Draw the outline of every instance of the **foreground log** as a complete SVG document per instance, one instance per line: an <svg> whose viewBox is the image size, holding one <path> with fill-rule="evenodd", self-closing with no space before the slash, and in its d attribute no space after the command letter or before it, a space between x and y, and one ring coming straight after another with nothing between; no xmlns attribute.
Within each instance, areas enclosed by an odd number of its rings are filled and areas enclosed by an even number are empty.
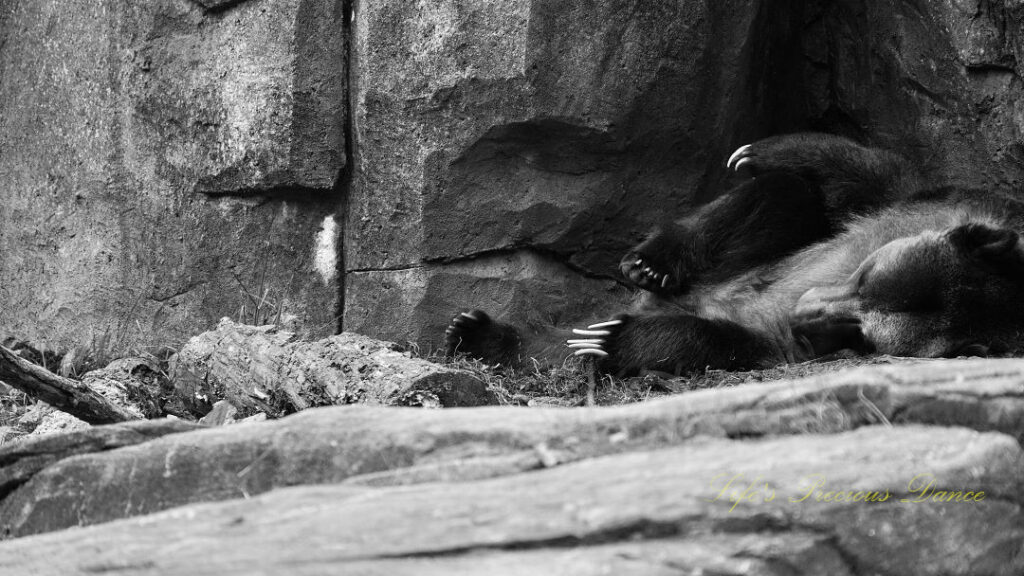
<svg viewBox="0 0 1024 576"><path fill-rule="evenodd" d="M8 348L0 346L0 380L54 407L91 424L107 424L137 419L141 415L105 399L103 394L84 383L57 375L25 360Z"/></svg>
<svg viewBox="0 0 1024 576"><path fill-rule="evenodd" d="M243 416L259 411L272 415L278 415L315 406L356 403L397 405L476 406L497 403L496 397L471 373L412 357L392 344L355 334L345 333L316 341L300 341L295 335L272 326L252 326L239 324L225 318L211 331L192 338L172 360L170 372L177 396L199 402L226 399L241 410ZM192 412L203 416L211 407L195 405Z"/></svg>
<svg viewBox="0 0 1024 576"><path fill-rule="evenodd" d="M674 447L595 458L550 469L489 480L386 488L315 486L281 489L253 499L190 506L140 518L0 543L0 573L50 575L81 573L130 575L357 574L698 574L880 574L908 576L986 574L1016 576L1024 572L1024 518L1021 507L1024 455L1015 441L1006 435L954 428L873 426L854 432L742 441L710 439Z"/></svg>

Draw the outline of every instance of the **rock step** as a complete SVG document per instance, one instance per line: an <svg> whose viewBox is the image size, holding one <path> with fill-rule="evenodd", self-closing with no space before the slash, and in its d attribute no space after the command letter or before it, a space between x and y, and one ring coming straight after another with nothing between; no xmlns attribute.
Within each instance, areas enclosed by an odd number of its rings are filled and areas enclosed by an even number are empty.
<svg viewBox="0 0 1024 576"><path fill-rule="evenodd" d="M550 469L485 480L379 488L342 485L282 488L256 498L186 506L149 516L0 543L0 572L15 574L312 574L341 571L360 574L545 573L687 574L702 571L726 574L1019 574L1024 572L1024 518L1021 508L1024 480L1024 453L1014 439L999 433L914 425L903 427L874 426L835 435L795 436L757 440L703 439L672 447L594 458ZM954 490L962 501L948 501Z"/></svg>
<svg viewBox="0 0 1024 576"><path fill-rule="evenodd" d="M10 538L146 514L185 504L252 496L277 488L305 484L330 483L376 486L476 480L545 468L604 455L679 445L698 435L745 439L778 434L833 434L872 424L923 422L954 423L983 430L999 430L1021 439L1024 408L1024 360L981 360L973 361L935 361L887 366L869 366L800 380L694 392L647 403L594 409L533 409L494 407L445 411L357 406L315 409L272 422L244 424L166 436L142 444L61 460L27 478L0 503L0 532ZM0 459L0 472L19 464L17 459Z"/></svg>

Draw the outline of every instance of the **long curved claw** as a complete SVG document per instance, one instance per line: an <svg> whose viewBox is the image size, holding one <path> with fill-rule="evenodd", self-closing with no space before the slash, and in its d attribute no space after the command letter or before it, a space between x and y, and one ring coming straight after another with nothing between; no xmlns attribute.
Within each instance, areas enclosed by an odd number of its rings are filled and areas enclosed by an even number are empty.
<svg viewBox="0 0 1024 576"><path fill-rule="evenodd" d="M605 330L594 330L574 329L571 331L575 334L582 336L589 336L594 337L609 336L612 332Z"/></svg>
<svg viewBox="0 0 1024 576"><path fill-rule="evenodd" d="M479 323L480 319L470 312L462 312L451 320L451 322L445 331L446 336L450 336L452 332L460 328Z"/></svg>
<svg viewBox="0 0 1024 576"><path fill-rule="evenodd" d="M623 319L613 319L607 321L596 323L591 325L586 329L573 329L573 333L587 338L570 339L566 341L569 348L577 349L574 353L575 356L591 356L599 358L609 356L609 353L602 348L605 343L605 337L610 336L611 332L610 328L623 324Z"/></svg>
<svg viewBox="0 0 1024 576"><path fill-rule="evenodd" d="M730 169L738 170L743 161L749 159L745 156L749 151L752 145L748 144L738 148L736 151L734 151L727 161L726 167Z"/></svg>
<svg viewBox="0 0 1024 576"><path fill-rule="evenodd" d="M590 329L598 329L612 326L616 326L622 324L622 320L618 319L608 320L604 322L593 324L587 327Z"/></svg>
<svg viewBox="0 0 1024 576"><path fill-rule="evenodd" d="M578 348L587 349L600 348L604 341L603 339L597 338L590 339L570 339L565 342L569 348Z"/></svg>

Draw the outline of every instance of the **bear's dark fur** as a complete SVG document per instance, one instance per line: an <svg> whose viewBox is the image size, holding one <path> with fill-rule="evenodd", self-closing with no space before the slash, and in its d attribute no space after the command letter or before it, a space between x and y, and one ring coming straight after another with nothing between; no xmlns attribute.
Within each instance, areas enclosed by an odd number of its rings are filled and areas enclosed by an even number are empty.
<svg viewBox="0 0 1024 576"><path fill-rule="evenodd" d="M897 156L838 137L818 134L799 134L770 138L738 149L729 160L729 167L751 171L754 177L673 225L657 230L622 259L619 270L642 291L635 310L580 331L568 342L576 354L593 355L605 371L626 375L644 369L681 373L710 368L755 368L812 358L842 350L928 357L1014 353L1024 349L1024 251L1018 233L1024 230L1024 201L995 193L954 189L921 190L914 168ZM476 310L459 314L445 332L449 353L464 352L487 362L514 365L545 350L524 339L522 331Z"/></svg>

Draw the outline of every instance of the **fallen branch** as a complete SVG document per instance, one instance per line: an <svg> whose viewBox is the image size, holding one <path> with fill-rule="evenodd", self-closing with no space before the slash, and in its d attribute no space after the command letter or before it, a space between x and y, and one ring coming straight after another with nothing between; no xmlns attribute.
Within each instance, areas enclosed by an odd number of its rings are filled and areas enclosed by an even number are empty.
<svg viewBox="0 0 1024 576"><path fill-rule="evenodd" d="M107 424L137 419L131 413L111 402L99 393L81 382L60 376L22 358L8 348L0 346L0 380L62 411L91 424Z"/></svg>
<svg viewBox="0 0 1024 576"><path fill-rule="evenodd" d="M300 340L291 333L272 326L252 326L239 324L225 318L220 321L216 329L193 337L170 362L170 379L175 388L174 395L185 403L196 416L211 410L196 400L226 400L239 410L240 418L260 411L272 416L322 405L353 403L413 405L436 403L441 406L473 406L496 403L496 399L483 382L468 372L439 365L396 350L393 344L350 333L344 333L315 341Z"/></svg>

